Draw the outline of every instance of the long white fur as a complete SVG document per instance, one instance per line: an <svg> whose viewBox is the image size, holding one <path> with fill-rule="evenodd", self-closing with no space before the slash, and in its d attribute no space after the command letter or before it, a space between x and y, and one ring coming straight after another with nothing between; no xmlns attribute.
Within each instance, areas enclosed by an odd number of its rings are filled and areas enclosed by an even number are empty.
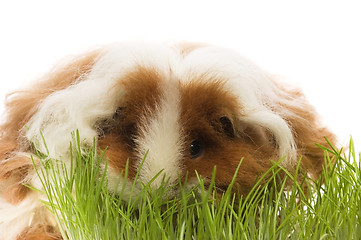
<svg viewBox="0 0 361 240"><path fill-rule="evenodd" d="M90 73L77 83L65 89L48 96L40 105L37 112L24 127L25 135L28 140L33 142L39 150L46 152L43 142L42 134L47 144L49 157L66 159L72 131L79 130L83 143L91 143L97 135L96 122L100 119L109 118L115 111L117 104L127 89L114 88L115 83L121 80L124 75L139 65L153 68L169 76L163 90L164 95L161 102L152 118L145 120L141 131L143 136L137 139L139 146L139 164L145 151L150 150L149 156L145 161L140 177L148 182L154 174L163 169L165 174L174 180L181 168L180 162L182 135L179 123L179 114L177 81L187 82L207 74L227 80L226 86L227 90L235 94L243 107L238 116L240 120L267 128L275 135L279 148L279 156L289 156L283 163L286 167L293 166L295 159L295 145L291 129L283 118L278 113L274 112L273 107L279 99L272 84L270 75L247 59L230 50L216 47L205 47L194 50L185 57L181 55L178 49L172 46L138 43L122 43L111 45L104 49ZM32 213L39 205L39 199L31 195L18 205L13 207L0 198L0 239L14 239L27 225Z"/></svg>
<svg viewBox="0 0 361 240"><path fill-rule="evenodd" d="M141 159L144 157L148 150L150 150L144 162L140 172L140 179L145 182L149 182L156 174L163 170L166 175L167 180L171 182L176 181L181 171L181 164L183 140L181 127L179 123L180 111L179 101L180 96L177 82L171 82L167 81L163 87L163 96L155 114L148 120L145 115L140 130L140 135L139 139L136 139L138 144L138 158ZM152 183L153 187L158 187L162 181L162 177L157 177ZM171 76L169 76L169 81L173 80Z"/></svg>

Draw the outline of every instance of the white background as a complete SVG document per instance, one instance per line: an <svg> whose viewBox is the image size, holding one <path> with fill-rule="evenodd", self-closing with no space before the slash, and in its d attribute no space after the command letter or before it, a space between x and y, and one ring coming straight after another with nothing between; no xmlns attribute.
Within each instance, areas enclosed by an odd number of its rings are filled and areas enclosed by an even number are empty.
<svg viewBox="0 0 361 240"><path fill-rule="evenodd" d="M200 1L195 0L171 1L134 0L130 1L78 1L74 0L52 1L33 0L29 1L0 1L0 96L2 104L6 93L21 86L45 72L55 63L64 56L81 52L92 46L122 40L182 40L206 42L236 49L270 72L282 75L303 89L309 100L318 110L324 121L339 137L340 143L346 143L352 134L356 142L357 150L361 151L361 87L361 2L344 0L336 1L307 1L276 0L260 1L256 0L242 1ZM4 105L0 105L1 112Z"/></svg>

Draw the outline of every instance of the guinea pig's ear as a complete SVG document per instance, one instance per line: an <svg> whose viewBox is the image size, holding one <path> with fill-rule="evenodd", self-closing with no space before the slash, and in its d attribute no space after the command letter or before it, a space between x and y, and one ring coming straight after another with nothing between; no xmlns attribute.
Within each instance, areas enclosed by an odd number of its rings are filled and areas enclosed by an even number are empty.
<svg viewBox="0 0 361 240"><path fill-rule="evenodd" d="M298 157L302 157L301 166L311 177L316 178L322 173L324 161L324 152L316 143L329 148L329 145L325 138L334 146L336 146L336 138L334 134L322 124L315 108L310 105L303 94L298 90L292 89L288 89L282 86L276 84L279 90L278 94L280 98L278 111L286 121L292 130L296 146Z"/></svg>
<svg viewBox="0 0 361 240"><path fill-rule="evenodd" d="M229 137L233 138L235 136L235 132L234 125L230 118L227 116L223 116L219 118L219 121L222 129L221 129L223 133L227 135Z"/></svg>
<svg viewBox="0 0 361 240"><path fill-rule="evenodd" d="M240 139L259 148L264 147L272 148L275 152L278 150L276 141L274 137L267 128L264 127L260 125L248 123L241 120L236 121L237 129L238 130L234 133ZM270 158L273 156L269 156Z"/></svg>

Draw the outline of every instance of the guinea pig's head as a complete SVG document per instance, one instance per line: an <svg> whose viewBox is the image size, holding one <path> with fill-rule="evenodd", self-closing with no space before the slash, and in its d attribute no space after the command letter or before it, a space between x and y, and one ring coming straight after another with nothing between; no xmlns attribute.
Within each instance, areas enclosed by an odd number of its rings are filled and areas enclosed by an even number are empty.
<svg viewBox="0 0 361 240"><path fill-rule="evenodd" d="M239 120L241 107L236 96L225 89L225 83L223 79L217 79L210 76L197 77L183 82L179 77L160 73L156 70L139 67L128 74L126 82L121 83L126 90L125 94L111 118L100 122L98 126L99 132L99 147L103 149L107 148L106 155L111 165L118 173L124 169L128 158L129 162L129 175L131 180L139 170L139 180L146 182L150 181L158 172L162 171L168 181L172 183L176 182L186 174L190 183L198 182L195 174L196 170L206 181L211 179L213 170L216 165L217 179L217 188L226 189L233 177L240 160L244 157L244 163L239 171L238 183L244 188L250 187L257 177L270 166L270 159L277 159L277 144L267 130L260 127L244 123ZM151 185L158 187L163 177L157 177ZM145 157L144 161L140 169L141 160Z"/></svg>
<svg viewBox="0 0 361 240"><path fill-rule="evenodd" d="M334 136L319 124L317 115L298 90L291 89L276 82L275 78L245 58L230 50L217 47L194 44L161 45L153 44L133 44L124 43L111 45L92 55L92 65L77 66L79 70L87 69L75 77L71 74L57 82L66 81L66 85L46 95L34 109L34 113L26 124L25 137L41 150L43 135L46 142L50 156L66 160L69 143L72 131L79 130L83 144L92 144L94 137L99 148L105 150L109 163L108 176L112 179L124 172L127 161L129 165L127 181L131 182L139 170L139 181L148 182L160 171L171 184L187 176L190 183L197 181L195 172L209 182L216 166L216 189L225 190L231 182L239 162L243 159L236 180L237 191L244 195L251 189L257 178L271 166L271 161L276 161L284 157L282 164L288 171L293 171L300 156L302 156L302 168L316 178L322 169L323 151L317 148L314 143L325 145L324 135L332 141ZM151 185L158 186L163 178L159 176ZM63 68L62 73L66 72L68 68Z"/></svg>

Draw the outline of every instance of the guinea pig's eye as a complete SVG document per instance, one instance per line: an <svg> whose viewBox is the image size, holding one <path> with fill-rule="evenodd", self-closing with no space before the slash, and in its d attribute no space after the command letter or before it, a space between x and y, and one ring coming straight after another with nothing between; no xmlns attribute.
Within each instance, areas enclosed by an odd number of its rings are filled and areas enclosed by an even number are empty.
<svg viewBox="0 0 361 240"><path fill-rule="evenodd" d="M200 141L199 140L195 140L191 143L190 148L190 152L192 160L193 159L198 157L202 154L203 150L203 147Z"/></svg>

